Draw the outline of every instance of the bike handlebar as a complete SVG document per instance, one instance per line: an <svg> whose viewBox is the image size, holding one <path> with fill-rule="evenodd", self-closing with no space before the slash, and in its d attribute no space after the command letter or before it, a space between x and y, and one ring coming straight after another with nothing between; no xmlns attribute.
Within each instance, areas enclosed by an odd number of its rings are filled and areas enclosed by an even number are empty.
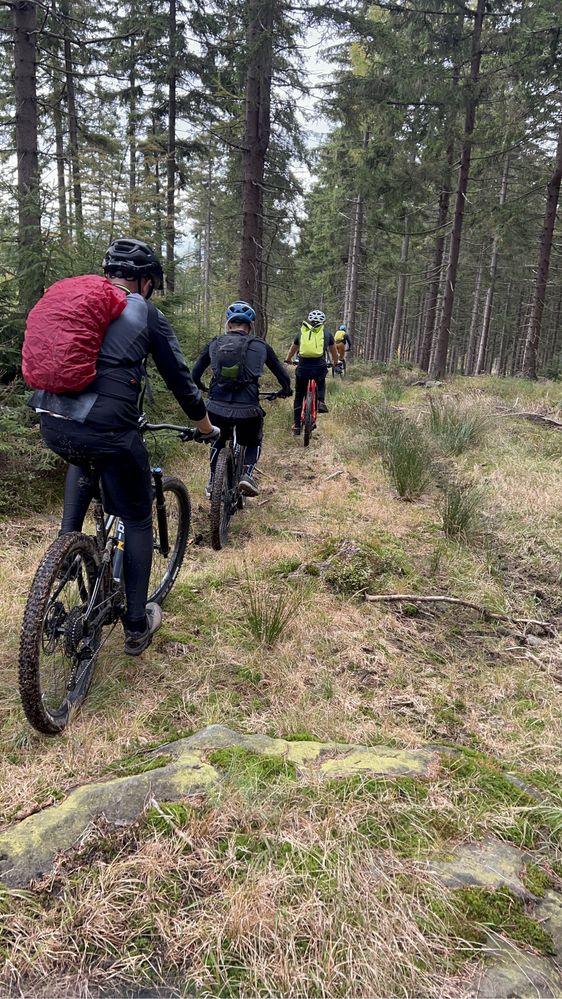
<svg viewBox="0 0 562 999"><path fill-rule="evenodd" d="M197 428L177 425L167 423L153 424L141 418L139 422L139 429L143 432L151 432L168 430L181 434L183 440L188 441L196 440Z"/></svg>

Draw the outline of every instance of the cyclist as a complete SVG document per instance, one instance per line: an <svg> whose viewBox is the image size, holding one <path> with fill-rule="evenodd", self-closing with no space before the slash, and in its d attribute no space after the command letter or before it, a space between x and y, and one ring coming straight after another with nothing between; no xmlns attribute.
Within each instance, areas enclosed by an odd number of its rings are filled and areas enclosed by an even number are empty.
<svg viewBox="0 0 562 999"><path fill-rule="evenodd" d="M338 328L334 336L335 344L338 354L340 362L345 365L347 352L351 349L351 340L347 331L346 325L343 322Z"/></svg>
<svg viewBox="0 0 562 999"><path fill-rule="evenodd" d="M200 388L203 373L210 365L212 372L207 409L213 423L221 429L221 438L213 444L210 455L210 476L205 492L210 499L218 455L235 428L238 443L246 448L244 469L239 485L240 491L246 496L256 496L260 490L253 473L261 451L264 412L259 403L259 381L266 365L279 381L283 398L292 395L290 380L272 347L264 340L253 335L255 312L251 305L243 301L234 301L226 310L226 327L224 333L216 337L202 350L193 367L193 379Z"/></svg>
<svg viewBox="0 0 562 999"><path fill-rule="evenodd" d="M149 457L138 424L145 382L145 361L150 354L166 384L189 419L195 422L200 440L213 441L220 432L211 424L200 392L194 383L174 332L164 315L149 300L153 291L161 287L163 278L162 266L149 245L134 239L118 239L110 245L103 261L103 273L128 296L124 312L108 326L98 357L95 380L78 394L57 395L40 390L32 394L29 405L40 413L41 431L46 445L69 463L65 484L61 534L80 530L93 493L89 470L92 459L99 468L106 512L121 517L125 527L124 578L127 606L124 621L126 654L137 656L147 648L162 620L161 607L147 600L153 545L152 522L152 483Z"/></svg>
<svg viewBox="0 0 562 999"><path fill-rule="evenodd" d="M339 357L332 334L325 327L325 314L320 310L312 310L308 315L308 319L302 325L291 346L285 362L290 363L298 351L299 357L295 378L294 423L292 429L293 434L298 435L301 431L301 416L302 402L307 390L308 382L312 377L316 382L318 395L318 412L327 413L328 409L325 403L327 365L325 357L328 352L335 367L339 364Z"/></svg>

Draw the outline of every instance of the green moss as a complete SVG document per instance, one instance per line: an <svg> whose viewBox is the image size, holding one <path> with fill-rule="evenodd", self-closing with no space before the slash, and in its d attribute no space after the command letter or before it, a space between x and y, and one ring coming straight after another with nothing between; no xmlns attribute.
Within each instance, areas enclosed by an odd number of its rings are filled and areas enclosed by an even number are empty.
<svg viewBox="0 0 562 999"><path fill-rule="evenodd" d="M107 772L117 773L120 776L129 776L147 772L167 766L174 758L168 754L160 754L157 756L148 760L139 759L139 756L132 756L116 762L107 767Z"/></svg>
<svg viewBox="0 0 562 999"><path fill-rule="evenodd" d="M186 828L193 819L201 815L206 806L200 807L188 806L182 803L166 802L147 810L144 816L144 824L146 829L159 835L173 836L175 828Z"/></svg>
<svg viewBox="0 0 562 999"><path fill-rule="evenodd" d="M217 749L210 754L209 759L212 765L225 772L228 780L240 790L244 792L255 792L268 788L272 785L296 780L296 768L293 764L281 758L272 756L255 754L241 747L236 747Z"/></svg>
<svg viewBox="0 0 562 999"><path fill-rule="evenodd" d="M371 797L377 800L400 801L398 800L420 803L426 801L428 794L428 785L423 781L419 781L411 777L365 778L359 775L336 781L328 781L324 788L338 800L343 802Z"/></svg>
<svg viewBox="0 0 562 999"><path fill-rule="evenodd" d="M458 834L458 828L452 820L442 814L424 810L419 808L414 808L397 811L387 811L382 820L374 816L367 816L357 825L357 832L366 839L371 847L389 850L401 857L419 857L434 852L451 838Z"/></svg>
<svg viewBox="0 0 562 999"><path fill-rule="evenodd" d="M555 954L552 936L535 920L527 914L523 901L511 892L503 888L491 891L486 889L466 887L453 891L453 897L460 913L477 928L489 929L509 935L514 941L528 945L545 954Z"/></svg>
<svg viewBox="0 0 562 999"><path fill-rule="evenodd" d="M552 810L542 807L528 794L508 780L502 772L499 764L473 751L465 749L463 753L453 756L442 756L441 763L443 770L448 771L453 783L453 791L456 806L471 813L477 821L486 817L486 825L517 845L529 848L535 847L544 833L550 836L559 834L560 819L556 820ZM512 823L494 821L502 811L516 812Z"/></svg>
<svg viewBox="0 0 562 999"><path fill-rule="evenodd" d="M381 532L379 536L368 541L357 539L348 540L335 538L328 539L316 549L308 571L315 571L315 562L330 562L322 577L330 589L345 596L349 596L366 589L372 590L381 589L382 581L391 576L409 576L412 572L411 567L401 547L394 538ZM336 553L338 557L330 561Z"/></svg>
<svg viewBox="0 0 562 999"><path fill-rule="evenodd" d="M541 867L533 863L529 863L521 875L521 881L530 892L537 897L543 897L548 889L553 886L553 881L550 875Z"/></svg>

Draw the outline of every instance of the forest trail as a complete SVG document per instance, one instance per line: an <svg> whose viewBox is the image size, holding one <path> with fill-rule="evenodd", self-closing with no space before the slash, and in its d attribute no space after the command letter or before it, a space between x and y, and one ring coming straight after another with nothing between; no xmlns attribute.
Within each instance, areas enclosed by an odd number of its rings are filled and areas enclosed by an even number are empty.
<svg viewBox="0 0 562 999"><path fill-rule="evenodd" d="M58 526L54 514L2 524L2 611L6 624L0 662L0 841L22 820L40 820L77 788L145 775L171 767L177 740L217 777L209 788L168 806L151 792L125 830L89 816L76 848L28 893L0 888L3 949L8 956L0 994L97 995L145 989L144 995L432 995L506 994L516 965L544 996L560 994L555 964L560 958L560 702L561 644L455 609L367 604L362 592L450 593L502 612L560 621L560 436L532 423L497 417L524 392L522 409L553 413L560 396L555 385L518 385L487 378L455 381L446 390L454 408L485 414L487 431L458 457L439 458L420 500L408 503L398 498L373 441L382 400L427 431L428 395L426 389L369 378L330 387L329 408L308 451L289 436L289 404L274 404L267 417L260 497L232 522L232 544L219 554L207 547L206 462L200 449L188 449L175 468L191 486L194 544L165 610L165 623L149 652L133 663L121 654L121 634L111 638L84 709L60 739L42 740L26 726L16 697L15 666L20 614L34 566ZM443 532L444 481L454 473L479 487L480 504L470 537L454 541ZM260 598L291 616L270 648L255 636L265 617ZM385 777L379 758L390 751L425 759L422 769ZM315 761L352 757L358 746L372 765L327 775ZM484 979L478 950L483 943L498 953Z"/></svg>

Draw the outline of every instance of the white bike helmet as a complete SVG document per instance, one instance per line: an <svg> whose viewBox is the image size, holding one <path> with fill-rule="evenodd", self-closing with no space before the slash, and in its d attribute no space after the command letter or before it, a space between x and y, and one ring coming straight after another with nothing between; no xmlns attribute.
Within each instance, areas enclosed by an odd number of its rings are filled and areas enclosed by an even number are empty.
<svg viewBox="0 0 562 999"><path fill-rule="evenodd" d="M319 325L325 322L326 318L325 314L320 310L312 310L308 315L308 322L315 325Z"/></svg>

